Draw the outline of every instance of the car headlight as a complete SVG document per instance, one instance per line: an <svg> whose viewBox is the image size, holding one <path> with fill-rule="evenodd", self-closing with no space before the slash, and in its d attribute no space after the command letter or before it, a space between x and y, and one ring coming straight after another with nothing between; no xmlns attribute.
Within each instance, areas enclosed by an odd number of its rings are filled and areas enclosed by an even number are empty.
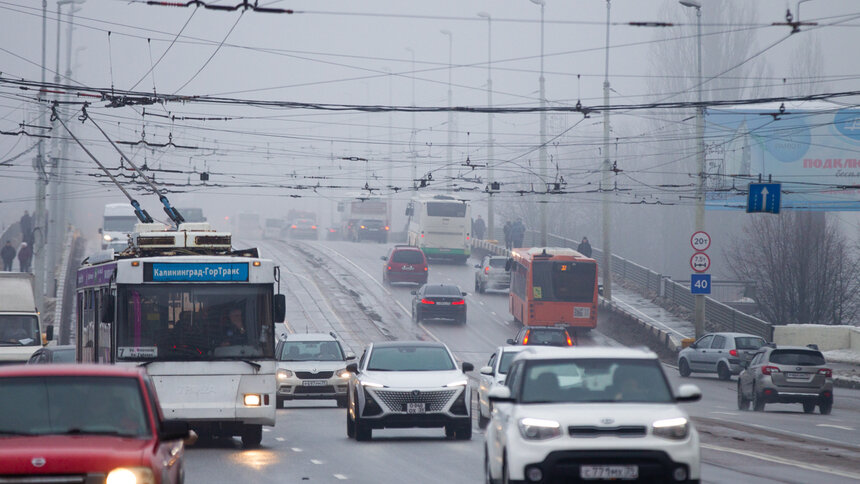
<svg viewBox="0 0 860 484"><path fill-rule="evenodd" d="M518 425L520 433L525 440L545 440L561 436L561 427L559 422L550 420L531 418L524 418L519 420Z"/></svg>
<svg viewBox="0 0 860 484"><path fill-rule="evenodd" d="M372 388L382 388L385 386L383 385L378 383L367 381L361 381L362 386Z"/></svg>
<svg viewBox="0 0 860 484"><path fill-rule="evenodd" d="M282 381L292 377L293 376L293 372L289 370L283 369L278 369L277 372L276 376L277 380Z"/></svg>
<svg viewBox="0 0 860 484"><path fill-rule="evenodd" d="M351 373L344 368L336 371L335 374L338 378L345 379L349 378Z"/></svg>
<svg viewBox="0 0 860 484"><path fill-rule="evenodd" d="M445 387L453 387L466 386L469 382L465 379L461 380L459 380L445 385Z"/></svg>
<svg viewBox="0 0 860 484"><path fill-rule="evenodd" d="M113 470L107 475L106 484L154 484L155 480L154 475L151 469L143 467L128 467L124 468L118 468Z"/></svg>
<svg viewBox="0 0 860 484"><path fill-rule="evenodd" d="M654 435L668 439L679 440L686 438L689 432L689 423L688 419L682 417L669 419L659 420L652 423L652 431Z"/></svg>
<svg viewBox="0 0 860 484"><path fill-rule="evenodd" d="M103 237L104 240L109 242L110 240L111 242L112 238L110 235L106 234L104 234Z"/></svg>

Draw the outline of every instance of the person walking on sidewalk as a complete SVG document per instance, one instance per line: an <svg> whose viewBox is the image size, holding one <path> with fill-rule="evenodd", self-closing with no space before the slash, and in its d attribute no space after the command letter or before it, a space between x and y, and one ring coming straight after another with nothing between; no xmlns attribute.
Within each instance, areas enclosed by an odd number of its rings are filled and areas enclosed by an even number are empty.
<svg viewBox="0 0 860 484"><path fill-rule="evenodd" d="M0 258L2 258L3 264L3 270L7 272L12 271L13 262L17 253L15 249L12 245L11 240L7 240L6 244L0 252Z"/></svg>
<svg viewBox="0 0 860 484"><path fill-rule="evenodd" d="M20 218L19 225L22 235L22 240L29 245L33 245L33 219L29 214L27 210L25 210L24 215Z"/></svg>
<svg viewBox="0 0 860 484"><path fill-rule="evenodd" d="M32 246L26 243L27 242L22 242L19 248L18 252L19 268L20 272L30 272L30 268L33 254L32 250Z"/></svg>
<svg viewBox="0 0 860 484"><path fill-rule="evenodd" d="M588 237L583 237L582 242L577 246L577 251L586 257L591 257L592 253L592 248L587 238Z"/></svg>
<svg viewBox="0 0 860 484"><path fill-rule="evenodd" d="M512 248L513 234L513 227L510 221L507 221L504 226L503 229L505 241L505 248L509 250Z"/></svg>
<svg viewBox="0 0 860 484"><path fill-rule="evenodd" d="M512 227L512 241L515 247L523 247L524 236L526 231L526 228L521 219L519 217Z"/></svg>
<svg viewBox="0 0 860 484"><path fill-rule="evenodd" d="M486 226L484 221L479 214L473 224L473 228L472 232L475 239L481 240L485 238L484 237Z"/></svg>

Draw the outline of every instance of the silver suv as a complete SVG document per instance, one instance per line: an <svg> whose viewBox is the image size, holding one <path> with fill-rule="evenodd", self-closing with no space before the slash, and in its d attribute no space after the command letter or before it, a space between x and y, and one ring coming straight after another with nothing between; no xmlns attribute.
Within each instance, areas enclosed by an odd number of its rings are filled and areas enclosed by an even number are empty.
<svg viewBox="0 0 860 484"><path fill-rule="evenodd" d="M766 403L802 403L805 413L812 413L817 404L822 415L831 413L833 402L833 389L832 370L826 367L825 357L813 344L807 347L769 345L762 348L754 357L750 364L739 376L737 390L737 401L739 410L748 410L751 402L755 411L763 411Z"/></svg>
<svg viewBox="0 0 860 484"><path fill-rule="evenodd" d="M710 333L703 336L688 347L680 351L678 357L678 367L681 377L688 377L692 372L708 373L717 373L721 380L729 380L731 376L739 374L749 363L755 354L766 342L762 337L743 333L723 332L725 333Z"/></svg>
<svg viewBox="0 0 860 484"><path fill-rule="evenodd" d="M484 293L487 289L506 290L510 289L511 273L505 270L507 257L501 256L485 256L480 264L475 265L476 270L475 275L475 292Z"/></svg>

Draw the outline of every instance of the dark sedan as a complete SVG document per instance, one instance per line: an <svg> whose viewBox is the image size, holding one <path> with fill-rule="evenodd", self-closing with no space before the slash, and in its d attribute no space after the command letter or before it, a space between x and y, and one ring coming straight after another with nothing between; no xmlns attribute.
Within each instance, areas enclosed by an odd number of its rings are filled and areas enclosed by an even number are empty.
<svg viewBox="0 0 860 484"><path fill-rule="evenodd" d="M414 322L420 322L430 319L444 319L453 320L458 323L465 324L467 317L467 307L465 299L467 293L462 291L458 286L447 284L437 284L433 285L425 285L413 292L412 315Z"/></svg>
<svg viewBox="0 0 860 484"><path fill-rule="evenodd" d="M72 363L76 362L76 349L75 345L49 345L41 348L34 352L27 363L32 364Z"/></svg>

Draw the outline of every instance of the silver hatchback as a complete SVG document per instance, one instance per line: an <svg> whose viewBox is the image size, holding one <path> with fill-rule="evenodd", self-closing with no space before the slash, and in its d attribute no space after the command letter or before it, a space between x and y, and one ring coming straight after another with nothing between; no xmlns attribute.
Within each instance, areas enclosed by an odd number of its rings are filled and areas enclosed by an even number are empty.
<svg viewBox="0 0 860 484"><path fill-rule="evenodd" d="M754 411L763 411L766 403L802 403L804 413L812 413L817 405L821 414L831 414L833 402L833 389L832 370L827 368L824 356L814 345L808 347L768 345L762 348L755 356L750 364L739 376L737 387L737 401L739 410L748 410L751 402Z"/></svg>
<svg viewBox="0 0 860 484"><path fill-rule="evenodd" d="M749 363L755 354L767 342L762 338L751 334L728 332L708 333L689 346L680 351L678 357L678 367L681 377L688 377L692 372L707 373L717 373L720 379L727 380L733 375L739 374Z"/></svg>

